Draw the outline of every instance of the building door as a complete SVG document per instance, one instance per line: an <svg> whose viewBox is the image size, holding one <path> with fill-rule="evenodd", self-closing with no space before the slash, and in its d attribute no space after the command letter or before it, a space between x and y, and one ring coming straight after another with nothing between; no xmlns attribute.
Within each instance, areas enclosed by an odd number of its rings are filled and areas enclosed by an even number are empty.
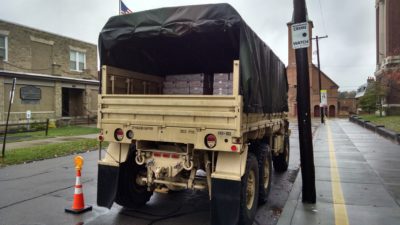
<svg viewBox="0 0 400 225"><path fill-rule="evenodd" d="M329 117L335 117L336 116L335 113L336 115L335 110L335 106L334 105L330 105L329 108Z"/></svg>
<svg viewBox="0 0 400 225"><path fill-rule="evenodd" d="M320 117L320 107L317 105L315 105L314 108L314 117Z"/></svg>
<svg viewBox="0 0 400 225"><path fill-rule="evenodd" d="M69 113L69 89L65 88L62 88L62 115L63 117L67 117L70 116Z"/></svg>
<svg viewBox="0 0 400 225"><path fill-rule="evenodd" d="M83 102L84 96L84 90L82 89L70 88L62 88L62 116L65 117L71 117L84 116L84 106L83 108L84 100Z"/></svg>

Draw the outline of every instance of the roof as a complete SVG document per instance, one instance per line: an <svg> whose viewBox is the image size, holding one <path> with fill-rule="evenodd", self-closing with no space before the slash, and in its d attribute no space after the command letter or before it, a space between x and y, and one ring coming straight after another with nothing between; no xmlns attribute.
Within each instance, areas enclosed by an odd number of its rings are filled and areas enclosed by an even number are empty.
<svg viewBox="0 0 400 225"><path fill-rule="evenodd" d="M270 47L248 26L236 10L227 3L171 7L162 8L111 17L103 28L99 36L99 52L101 65L108 65L134 71L163 77L169 74L222 73L229 73L233 71L233 60L240 60L240 93L243 97L244 103L244 113L274 113L288 111L287 98L287 81L285 65L274 53Z"/></svg>
<svg viewBox="0 0 400 225"><path fill-rule="evenodd" d="M357 90L355 98L356 98L356 99L361 97L364 96L365 93L367 89L368 85L366 82L365 84L361 85Z"/></svg>
<svg viewBox="0 0 400 225"><path fill-rule="evenodd" d="M74 38L58 34L59 33L48 32L50 31L41 30L37 28L30 27L25 25L23 25L13 22L8 21L1 19L0 18L0 22L2 22L10 24L24 28L33 30L46 33L49 34L60 37L72 40L96 46L96 44L88 42Z"/></svg>
<svg viewBox="0 0 400 225"><path fill-rule="evenodd" d="M0 70L0 75L3 76L15 78L19 78L32 79L32 78L42 80L58 81L65 82L83 84L99 85L99 81L95 80L84 79L67 77L50 75L46 75L33 73L17 72L12 71Z"/></svg>
<svg viewBox="0 0 400 225"><path fill-rule="evenodd" d="M321 70L320 69L322 76L323 76L331 82L337 87L339 88L339 85L335 82ZM314 64L312 64L313 67L317 70L318 70L318 67Z"/></svg>

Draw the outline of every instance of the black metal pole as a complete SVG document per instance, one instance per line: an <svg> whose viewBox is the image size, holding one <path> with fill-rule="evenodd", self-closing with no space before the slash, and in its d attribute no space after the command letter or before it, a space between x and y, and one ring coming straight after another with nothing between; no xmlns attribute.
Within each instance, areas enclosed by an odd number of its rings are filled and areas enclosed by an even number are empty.
<svg viewBox="0 0 400 225"><path fill-rule="evenodd" d="M308 203L316 203L315 174L313 154L313 148L311 126L310 103L309 69L307 48L295 49L296 61L297 83L298 120L299 136L301 169L303 185L302 190L302 201ZM306 22L306 7L305 0L293 0L294 4L294 23Z"/></svg>
<svg viewBox="0 0 400 225"><path fill-rule="evenodd" d="M319 89L320 105L320 113L321 123L324 123L324 106L320 103L322 103L322 99L321 90L322 89L321 82L321 74L320 67L319 50L319 45L318 36L316 36L316 40L317 54L318 71L318 75Z"/></svg>
<svg viewBox="0 0 400 225"><path fill-rule="evenodd" d="M13 101L14 94L15 92L16 78L13 78L12 88L10 93L9 100L8 114L7 115L5 131L3 140L2 153L2 158L5 158L5 154L6 140L8 128L10 112L12 103Z"/></svg>
<svg viewBox="0 0 400 225"><path fill-rule="evenodd" d="M47 118L46 121L45 136L48 136L49 120L49 118Z"/></svg>
<svg viewBox="0 0 400 225"><path fill-rule="evenodd" d="M318 72L319 90L320 103L323 103L322 102L322 97L321 92L322 88L321 77L320 60L319 55L319 39L325 38L329 37L327 35L322 37L316 36L315 41L316 39L317 54ZM324 106L321 104L320 105L320 111L321 123L324 123Z"/></svg>

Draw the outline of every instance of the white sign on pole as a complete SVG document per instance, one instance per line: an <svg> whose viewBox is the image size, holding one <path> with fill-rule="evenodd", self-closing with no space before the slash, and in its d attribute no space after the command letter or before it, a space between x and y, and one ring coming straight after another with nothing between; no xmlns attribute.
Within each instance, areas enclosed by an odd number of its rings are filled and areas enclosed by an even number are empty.
<svg viewBox="0 0 400 225"><path fill-rule="evenodd" d="M327 90L321 90L321 106L323 107L327 106L328 102L327 104L327 97L328 99L327 94Z"/></svg>
<svg viewBox="0 0 400 225"><path fill-rule="evenodd" d="M292 45L293 49L296 49L307 48L310 46L309 31L308 26L308 22L305 22L301 23L294 24L291 26L292 40Z"/></svg>
<svg viewBox="0 0 400 225"><path fill-rule="evenodd" d="M26 111L27 125L27 130L29 131L30 130L30 126L31 112L32 111L28 110Z"/></svg>
<svg viewBox="0 0 400 225"><path fill-rule="evenodd" d="M29 119L31 118L31 112L32 111L28 110L26 112L26 118Z"/></svg>

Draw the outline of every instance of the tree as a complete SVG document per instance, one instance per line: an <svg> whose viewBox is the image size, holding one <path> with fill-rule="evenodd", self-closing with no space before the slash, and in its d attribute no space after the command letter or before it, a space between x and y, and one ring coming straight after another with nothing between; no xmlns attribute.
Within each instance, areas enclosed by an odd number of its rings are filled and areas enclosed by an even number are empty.
<svg viewBox="0 0 400 225"><path fill-rule="evenodd" d="M364 96L361 97L359 103L360 107L365 111L366 111L370 114L371 112L375 112L378 108L380 112L380 116L382 116L382 101L385 97L386 96L387 90L386 86L377 81L370 81L365 92Z"/></svg>
<svg viewBox="0 0 400 225"><path fill-rule="evenodd" d="M347 91L339 92L338 94L338 98L341 99L350 98L354 98L356 95L356 91L352 90L354 91Z"/></svg>
<svg viewBox="0 0 400 225"><path fill-rule="evenodd" d="M376 106L377 96L371 91L369 91L367 90L364 95L360 98L359 103L359 104L363 111L369 112L367 113L369 114L374 111L376 110Z"/></svg>

